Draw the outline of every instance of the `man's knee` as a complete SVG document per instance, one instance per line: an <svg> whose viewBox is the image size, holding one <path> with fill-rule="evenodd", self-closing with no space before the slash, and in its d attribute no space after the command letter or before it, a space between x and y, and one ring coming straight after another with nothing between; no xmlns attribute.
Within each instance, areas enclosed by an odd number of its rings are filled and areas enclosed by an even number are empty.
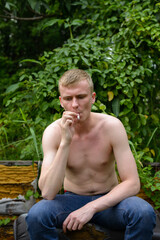
<svg viewBox="0 0 160 240"><path fill-rule="evenodd" d="M36 203L29 211L27 216L26 219L26 220L28 227L30 226L34 226L34 225L39 223L42 215L43 215L43 209L39 209L38 211L38 209L36 205Z"/></svg>
<svg viewBox="0 0 160 240"><path fill-rule="evenodd" d="M43 200L41 201L36 204L30 209L26 218L27 224L28 226L32 226L32 228L35 224L37 226L40 225L47 224L47 225L52 223L51 220L51 212L48 207L47 205L47 201Z"/></svg>
<svg viewBox="0 0 160 240"><path fill-rule="evenodd" d="M142 220L141 220L143 223L144 228L145 228L149 225L154 228L156 223L156 215L154 210L152 206L147 202L145 203L144 203L143 207L142 207L139 209L140 213L139 213Z"/></svg>
<svg viewBox="0 0 160 240"><path fill-rule="evenodd" d="M145 228L146 227L149 225L152 227L154 227L156 222L156 216L155 212L153 208L149 203L142 199L137 197L132 197L131 199L130 197L130 202L129 217L133 219L137 222L141 222L143 227Z"/></svg>

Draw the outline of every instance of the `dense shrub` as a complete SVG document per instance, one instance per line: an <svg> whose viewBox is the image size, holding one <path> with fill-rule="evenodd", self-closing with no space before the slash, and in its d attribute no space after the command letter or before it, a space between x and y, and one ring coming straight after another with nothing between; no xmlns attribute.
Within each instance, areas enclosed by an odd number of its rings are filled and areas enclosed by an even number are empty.
<svg viewBox="0 0 160 240"><path fill-rule="evenodd" d="M121 119L126 129L131 147L138 165L140 175L144 186L147 186L147 174L151 172L148 167L143 171L144 162L159 161L160 151L158 147L160 143L159 137L160 117L159 105L160 101L160 65L159 61L160 55L160 18L159 16L160 4L156 1L147 0L143 1L136 0L132 1L108 1L110 0L99 1L79 0L81 1L71 3L72 9L72 17L64 19L52 19L45 22L43 28L52 30L56 23L66 31L68 30L69 39L64 42L62 46L51 51L45 51L43 55L36 59L25 60L22 64L22 66L18 81L8 87L4 96L3 105L5 109L1 116L1 158L12 159L13 157L24 159L37 159L42 158L41 143L41 139L43 131L47 125L61 116L62 111L58 99L58 78L67 70L73 68L80 68L85 70L90 73L93 79L97 95L97 99L92 110L113 115ZM37 64L36 71L30 70L27 64ZM154 177L149 179L153 182Z"/></svg>

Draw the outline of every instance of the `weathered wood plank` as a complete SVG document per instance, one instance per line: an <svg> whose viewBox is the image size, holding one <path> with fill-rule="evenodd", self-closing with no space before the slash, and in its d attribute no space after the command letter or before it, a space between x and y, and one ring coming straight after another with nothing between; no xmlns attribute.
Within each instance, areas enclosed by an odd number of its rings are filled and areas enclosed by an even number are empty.
<svg viewBox="0 0 160 240"><path fill-rule="evenodd" d="M5 161L0 160L0 165L11 166L29 166L34 164L38 164L39 161L34 161L34 162L30 160L3 160Z"/></svg>
<svg viewBox="0 0 160 240"><path fill-rule="evenodd" d="M106 240L111 239L108 231L105 229L93 224L87 224L81 229L83 230L75 231L71 231L73 232L68 231L65 235L62 230L60 233L59 231L59 239L62 240L80 240L84 239L91 240ZM118 236L118 239L121 240L121 238L122 237Z"/></svg>
<svg viewBox="0 0 160 240"><path fill-rule="evenodd" d="M0 214L3 215L8 215L12 216L16 215L20 215L24 213L27 213L29 210L35 203L36 202L34 198L32 196L28 201L23 198L21 199L1 199L0 202Z"/></svg>

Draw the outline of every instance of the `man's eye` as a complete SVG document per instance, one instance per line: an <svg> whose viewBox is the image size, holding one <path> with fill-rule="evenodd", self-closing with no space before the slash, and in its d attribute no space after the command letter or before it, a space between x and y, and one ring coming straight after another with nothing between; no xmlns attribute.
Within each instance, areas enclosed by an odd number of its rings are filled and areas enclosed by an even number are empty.
<svg viewBox="0 0 160 240"><path fill-rule="evenodd" d="M65 100L67 101L71 101L71 98L66 98Z"/></svg>
<svg viewBox="0 0 160 240"><path fill-rule="evenodd" d="M85 96L78 96L79 99L81 99L85 98Z"/></svg>

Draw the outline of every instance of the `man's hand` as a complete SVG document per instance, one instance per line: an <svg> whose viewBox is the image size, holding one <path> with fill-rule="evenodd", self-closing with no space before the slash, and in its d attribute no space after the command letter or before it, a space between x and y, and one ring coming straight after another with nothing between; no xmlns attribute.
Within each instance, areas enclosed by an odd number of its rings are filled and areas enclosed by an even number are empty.
<svg viewBox="0 0 160 240"><path fill-rule="evenodd" d="M78 114L74 112L65 111L63 114L61 121L62 138L65 141L70 143L74 134L75 129L75 125L78 120L77 118Z"/></svg>
<svg viewBox="0 0 160 240"><path fill-rule="evenodd" d="M66 233L67 230L72 231L77 230L81 230L84 225L88 222L90 221L94 214L93 209L93 208L89 206L89 204L75 211L68 215L68 216L63 223L63 231Z"/></svg>

